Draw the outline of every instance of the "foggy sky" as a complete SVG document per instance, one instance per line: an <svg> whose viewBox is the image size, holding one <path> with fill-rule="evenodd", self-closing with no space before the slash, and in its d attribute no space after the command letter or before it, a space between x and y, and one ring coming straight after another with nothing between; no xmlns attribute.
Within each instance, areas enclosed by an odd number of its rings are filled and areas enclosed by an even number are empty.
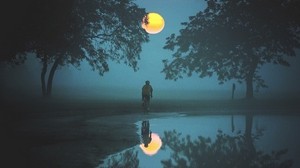
<svg viewBox="0 0 300 168"><path fill-rule="evenodd" d="M136 3L141 7L146 9L146 12L156 12L162 15L165 21L165 28L160 34L150 35L150 42L142 45L143 49L140 55L141 59L138 64L139 70L136 72L131 68L122 64L118 64L111 62L109 63L110 71L103 76L99 76L97 72L93 72L87 63L83 62L79 71L71 66L61 67L56 72L53 83L53 94L65 94L59 89L64 88L65 93L77 92L80 90L88 94L98 93L103 96L132 97L140 97L140 90L146 79L150 81L154 89L154 97L165 97L170 94L180 97L182 92L189 91L188 96L197 91L201 91L205 90L208 92L217 90L221 90L227 93L230 93L231 86L234 81L230 81L220 86L215 77L210 78L206 77L201 79L195 75L176 81L165 80L165 75L161 73L163 66L162 59L171 58L172 52L163 49L167 37L173 33L177 33L181 27L180 23L187 21L189 16L194 15L200 10L205 9L205 2L200 0L156 0L152 1L148 0L137 0ZM262 68L261 74L269 87L268 89L262 89L259 93L272 92L276 92L280 91L289 92L299 91L300 81L299 53L296 58L290 58L291 67L287 68L282 66L266 65ZM2 72L2 76L8 88L18 88L24 91L31 91L41 94L40 83L40 73L42 66L33 56L27 60L26 64L13 69L7 68ZM245 88L245 84L237 84L237 93L240 97L244 96ZM15 80L20 80L23 82L15 82Z"/></svg>

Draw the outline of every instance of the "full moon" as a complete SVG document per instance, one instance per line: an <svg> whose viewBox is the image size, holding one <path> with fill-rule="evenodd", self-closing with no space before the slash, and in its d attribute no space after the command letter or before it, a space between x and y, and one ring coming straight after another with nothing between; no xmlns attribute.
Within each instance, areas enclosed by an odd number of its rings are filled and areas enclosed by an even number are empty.
<svg viewBox="0 0 300 168"><path fill-rule="evenodd" d="M142 150L145 154L150 156L154 155L158 152L162 145L162 142L158 134L154 133L151 134L152 139L150 143L149 142L148 147L144 147L144 144L143 143L139 145Z"/></svg>
<svg viewBox="0 0 300 168"><path fill-rule="evenodd" d="M157 13L148 13L143 17L142 22L142 27L147 33L152 34L156 34L162 31L164 27L165 23L163 17Z"/></svg>

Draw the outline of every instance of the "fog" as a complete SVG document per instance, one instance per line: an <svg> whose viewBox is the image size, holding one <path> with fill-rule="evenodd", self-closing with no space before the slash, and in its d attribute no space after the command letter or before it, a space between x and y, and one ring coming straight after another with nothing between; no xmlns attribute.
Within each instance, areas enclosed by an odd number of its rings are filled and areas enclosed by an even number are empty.
<svg viewBox="0 0 300 168"><path fill-rule="evenodd" d="M171 4L167 1L149 1L139 0L135 2L141 7L146 8L146 12L158 12L165 18L165 28L160 34L150 35L150 41L142 46L141 58L138 64L139 70L135 72L129 67L120 63L109 62L110 71L101 76L96 72L92 71L87 62L82 62L79 69L69 66L59 67L54 77L53 86L53 96L70 96L80 98L85 98L89 97L98 98L111 98L115 99L132 98L140 98L140 92L145 80L149 80L154 89L154 99L185 98L198 98L203 99L220 98L225 99L230 98L232 84L236 82L236 97L241 98L245 96L245 83L239 84L235 81L229 81L220 86L215 76L211 77L200 78L195 74L191 77L185 77L176 81L169 80L165 80L165 74L161 73L163 66L162 59L171 58L172 52L163 49L167 37L173 33L177 33L181 27L180 23L188 20L189 16L194 15L200 10L204 8L204 1L194 0L185 1L177 0L173 0ZM24 65L14 66L12 67L1 65L1 75L2 95L11 96L28 95L41 96L40 74L42 66L32 53L26 61ZM290 58L291 67L276 66L271 64L264 65L260 72L269 87L261 90L255 93L258 97L272 97L280 95L291 96L298 96L300 83L300 65L299 52L297 58Z"/></svg>
<svg viewBox="0 0 300 168"><path fill-rule="evenodd" d="M172 51L163 49L168 38L174 32L177 36L182 27L181 23L189 21L189 16L193 16L200 11L206 8L206 1L194 0L135 0L137 4L148 12L157 12L165 19L165 26L161 33L155 34L149 34L149 43L143 43L137 71L121 62L108 61L109 71L102 76L90 66L91 62L104 67L101 60L102 56L92 58L90 62L82 61L77 69L69 61L80 59L81 57L61 59L60 55L75 54L81 49L87 58L91 52L80 48L89 42L75 42L66 50L64 43L69 43L73 36L77 36L78 31L71 32L69 39L64 42L56 44L65 33L57 33L54 44L48 38L48 31L43 32L43 28L47 29L47 24L41 26L40 17L37 17L39 22L32 24L45 34L33 32L34 36L46 35L45 45L33 37L33 41L42 46L40 58L36 57L35 53L28 53L26 61L22 65L7 64L2 61L7 59L6 54L0 55L0 97L1 105L0 112L1 116L0 121L3 135L1 152L5 162L0 164L12 167L95 167L101 163L105 157L140 144L138 135L148 121L148 131L145 135L151 140L151 132L162 135L169 131L174 130L194 136L215 136L218 130L223 130L236 135L244 140L245 145L235 137L228 137L215 144L198 139L210 146L199 149L186 151L197 151L201 153L204 148L209 149L219 157L223 157L212 146L222 149L228 157L239 156L245 158L247 162L255 164L259 162L273 164L264 161L269 157L257 151L262 160L253 155L254 142L260 138L253 134L255 130L261 137L265 133L267 139L264 144L257 144L269 149L270 144L272 148L283 147L288 148L292 153L286 156L296 160L300 153L298 140L300 87L300 50L296 51L296 57L288 58L291 67L271 64L264 64L255 75L260 75L268 87L261 89L253 95L251 84L248 79L248 86L235 80L230 80L220 85L217 76L199 78L196 73L175 81L165 79L163 59L172 59ZM108 26L109 32L104 29L104 36L110 36L110 32L122 35L114 37L121 44L111 47L121 53L130 47L145 42L148 37L132 22L125 23L129 26L122 29L112 21ZM93 15L82 17L79 12L74 12L75 21L64 15L50 8L45 13L55 24L57 17L62 15L71 20L71 24L63 19L62 25L67 24L67 28L76 27L77 20L89 20ZM18 45L27 45L27 40L15 35L33 30L32 25L17 17L27 9L17 3L19 8L7 13L13 13L20 8L23 12L16 12L16 18L24 22L25 32L16 28L17 33L12 33L19 39L21 44L12 42L9 46L19 52ZM63 6L56 4L62 2L67 4L76 2L80 5L70 12L77 10L89 13L88 7L80 4L95 5L90 1L35 1L30 3L48 8L48 2L58 8ZM245 65L241 71L245 71L242 77L253 79L252 71L255 63L255 67L260 65L255 57L239 61L237 65ZM142 103L142 88L148 79L153 89L153 97L150 102L150 95L145 96ZM58 65L52 83L52 87L45 83L49 81L49 71L53 65ZM73 39L85 39L97 37L103 35L97 31L90 36L83 33L82 37ZM206 161L224 160L226 164L236 160L213 157L209 157ZM78 26L80 30L91 31L86 25L91 23L83 21L82 27ZM174 140L179 148L190 149L179 143L171 136L170 141ZM152 160L143 155L146 165L153 165ZM42 89L42 73L47 68L46 78ZM226 154L232 149L242 150L241 156L240 153ZM100 44L107 46L116 41L110 39L107 45L102 38ZM98 26L110 19L101 16ZM94 1L105 4L115 2L120 6L119 1L104 1ZM117 10L117 16L123 16L125 9ZM122 44L128 45L124 50L118 50ZM276 158L284 153L272 153ZM232 147L233 141L242 146ZM95 51L102 55L101 50L95 47ZM254 158L259 161L249 162L247 160ZM138 39L136 43L129 41L128 39ZM5 43L14 37L0 41ZM135 161L131 155L127 161ZM61 61L68 64L64 66L60 66ZM134 36L127 39L124 34ZM184 144L192 145L188 139ZM69 11L62 7L60 12ZM93 13L100 13L97 7ZM54 60L57 64L47 64ZM233 83L237 87L233 93ZM36 17L34 11L28 12ZM4 19L14 22L10 17ZM159 165L162 158L158 155ZM131 12L137 14L145 14L141 12ZM198 162L205 166L207 162ZM132 32L137 32L138 38ZM53 52L58 57L52 57ZM300 162L295 162L296 168ZM110 25L116 26L111 30ZM15 3L10 7L15 8ZM14 27L8 24L8 28ZM129 55L135 52L129 51ZM125 3L132 1L121 1ZM278 159L274 160L277 164Z"/></svg>

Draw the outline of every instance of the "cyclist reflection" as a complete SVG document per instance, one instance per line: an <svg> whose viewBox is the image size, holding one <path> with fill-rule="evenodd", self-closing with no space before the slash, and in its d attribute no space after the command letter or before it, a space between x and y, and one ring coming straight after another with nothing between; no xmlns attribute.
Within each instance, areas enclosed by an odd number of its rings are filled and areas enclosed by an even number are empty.
<svg viewBox="0 0 300 168"><path fill-rule="evenodd" d="M152 139L151 136L152 132L150 130L150 125L148 120L144 120L142 123L141 133L142 139L142 143L143 143L145 148L147 148L149 143L150 143Z"/></svg>

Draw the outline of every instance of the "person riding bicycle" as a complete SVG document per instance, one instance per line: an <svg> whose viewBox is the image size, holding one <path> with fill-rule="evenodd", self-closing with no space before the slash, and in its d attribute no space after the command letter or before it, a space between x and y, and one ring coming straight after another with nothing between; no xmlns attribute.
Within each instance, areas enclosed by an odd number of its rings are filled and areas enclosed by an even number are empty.
<svg viewBox="0 0 300 168"><path fill-rule="evenodd" d="M145 81L145 85L142 87L142 94L143 106L145 107L147 105L147 110L149 110L150 97L151 99L152 97L153 89L151 85L150 86L150 81L146 80L148 81ZM147 104L145 104L146 102Z"/></svg>

